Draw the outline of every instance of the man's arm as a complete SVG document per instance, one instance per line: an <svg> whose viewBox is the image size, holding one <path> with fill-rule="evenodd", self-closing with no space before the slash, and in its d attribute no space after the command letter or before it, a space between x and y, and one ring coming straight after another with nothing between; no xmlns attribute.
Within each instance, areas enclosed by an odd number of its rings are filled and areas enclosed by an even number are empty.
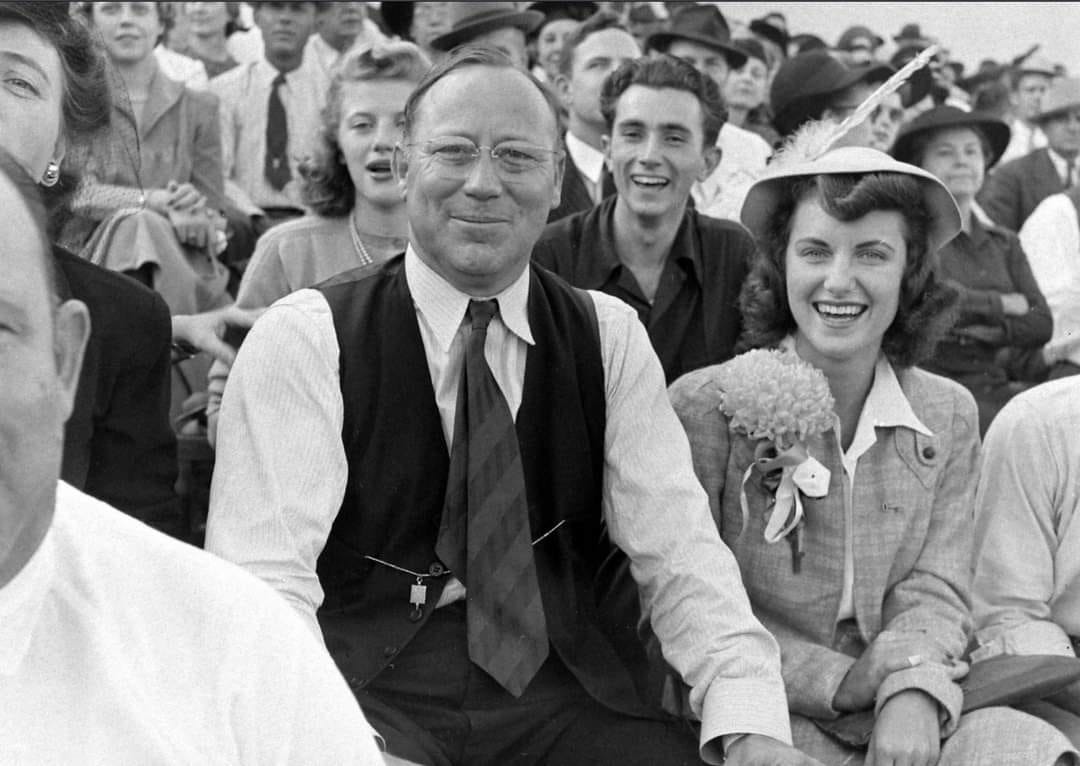
<svg viewBox="0 0 1080 766"><path fill-rule="evenodd" d="M338 374L339 352L329 307L318 292L303 289L278 303L262 316L245 341L231 370L219 417L217 451L205 548L239 565L269 584L293 605L316 635L322 635L314 616L324 597L315 567L343 498L348 470L342 440L343 407Z"/></svg>
<svg viewBox="0 0 1080 766"><path fill-rule="evenodd" d="M715 759L721 735L746 732L790 742L790 728L776 642L753 616L733 555L721 541L709 512L707 497L693 474L689 444L667 398L662 370L642 326L631 309L615 299L593 292L600 325L608 409L605 444L604 511L613 542L626 552L665 657L691 687L690 704L702 720L703 757Z"/></svg>
<svg viewBox="0 0 1080 766"><path fill-rule="evenodd" d="M1067 632L1054 621L1051 604L1056 591L1055 566L1059 546L1059 516L1064 509L1070 517L1073 509L1058 508L1066 494L1053 443L1048 437L1045 420L1066 413L1043 413L1028 405L1026 399L1018 399L1001 410L988 430L976 499L974 607L979 644L977 659L998 654L1074 654ZM1060 523L1067 525L1071 519L1061 518Z"/></svg>

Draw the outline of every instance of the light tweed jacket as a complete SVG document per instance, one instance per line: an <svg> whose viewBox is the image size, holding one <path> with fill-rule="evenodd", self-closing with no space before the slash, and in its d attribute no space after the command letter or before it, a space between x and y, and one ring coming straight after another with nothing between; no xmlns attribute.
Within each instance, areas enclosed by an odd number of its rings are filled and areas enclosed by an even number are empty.
<svg viewBox="0 0 1080 766"><path fill-rule="evenodd" d="M915 368L895 370L902 390L919 420L934 434L930 437L905 427L876 428L877 442L859 459L853 497L854 599L858 635L838 634L836 622L842 591L845 547L844 476L837 440L832 432L809 441L809 451L832 471L828 494L822 499L803 499L806 515L801 573L793 573L791 548L786 540L770 545L763 540L767 494L756 475L746 486L750 512L747 530L742 534L739 495L743 475L753 459L753 443L744 435L733 432L720 408L715 366L690 373L674 383L669 393L690 440L696 472L709 496L712 512L724 539L736 556L755 614L779 640L790 712L823 720L838 717L831 703L839 684L858 655L883 630L927 632L940 645L946 657L962 657L971 632L970 588L974 490L977 476L979 445L977 411L971 395L956 383ZM943 722L943 735L949 735L957 726L963 695L942 664L931 662L890 675L878 690L877 707L895 693L908 688L921 689L937 699L949 716Z"/></svg>

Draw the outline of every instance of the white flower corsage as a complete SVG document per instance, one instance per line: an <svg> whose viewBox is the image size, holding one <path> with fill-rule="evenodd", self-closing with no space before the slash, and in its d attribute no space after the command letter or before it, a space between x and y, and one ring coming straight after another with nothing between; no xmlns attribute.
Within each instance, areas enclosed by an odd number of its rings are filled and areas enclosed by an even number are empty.
<svg viewBox="0 0 1080 766"><path fill-rule="evenodd" d="M747 528L749 515L745 486L755 472L761 476L762 486L773 493L764 534L766 543L774 543L787 537L792 547L794 572L799 572L803 553L801 535L804 512L801 494L816 498L825 497L830 481L830 471L807 452L805 441L832 428L835 424L834 401L824 374L792 352L772 349L755 349L742 354L723 365L718 382L721 392L721 410L730 420L731 428L759 442L755 447L755 460L745 472L740 490L742 521L741 536Z"/></svg>

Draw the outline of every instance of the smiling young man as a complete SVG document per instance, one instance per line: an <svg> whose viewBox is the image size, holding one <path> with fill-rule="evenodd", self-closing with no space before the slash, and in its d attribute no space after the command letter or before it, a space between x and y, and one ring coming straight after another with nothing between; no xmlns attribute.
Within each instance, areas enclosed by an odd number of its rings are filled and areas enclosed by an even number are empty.
<svg viewBox="0 0 1080 766"><path fill-rule="evenodd" d="M578 287L600 290L620 298L636 310L661 361L668 383L688 371L729 359L742 328L737 299L754 243L739 225L701 215L688 205L692 185L707 177L717 164L716 136L725 118L716 83L683 60L664 55L650 59L642 58L626 62L606 80L600 99L607 124L606 159L618 193L596 207L549 225L534 250L534 260Z"/></svg>
<svg viewBox="0 0 1080 766"><path fill-rule="evenodd" d="M405 196L411 242L403 255L281 299L257 322L237 358L222 405L207 547L270 581L324 639L391 754L428 766L541 763L634 766L719 762L725 742L730 764L810 764L787 744L788 716L773 638L757 624L692 471L686 439L669 404L661 370L634 312L610 296L576 290L529 260L550 210L558 201L562 170L556 106L543 86L494 48L464 48L427 73L408 100L397 167L405 166ZM641 700L600 619L593 585L609 547L600 544L602 529L629 555L647 612L669 660L693 689L689 699L702 720L701 747L683 726L656 717Z"/></svg>

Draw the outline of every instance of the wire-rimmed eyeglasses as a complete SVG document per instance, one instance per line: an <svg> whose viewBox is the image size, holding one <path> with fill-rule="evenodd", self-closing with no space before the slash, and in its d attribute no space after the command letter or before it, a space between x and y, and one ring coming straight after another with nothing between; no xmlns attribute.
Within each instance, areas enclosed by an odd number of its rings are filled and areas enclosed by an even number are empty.
<svg viewBox="0 0 1080 766"><path fill-rule="evenodd" d="M498 176L505 181L515 181L559 158L564 154L561 150L547 148L521 141L506 141L493 146L479 146L469 139L461 137L442 137L420 142L405 144L404 149L417 151L421 155L431 160L431 166L442 177L457 180L465 178L476 164L483 149L488 152Z"/></svg>

